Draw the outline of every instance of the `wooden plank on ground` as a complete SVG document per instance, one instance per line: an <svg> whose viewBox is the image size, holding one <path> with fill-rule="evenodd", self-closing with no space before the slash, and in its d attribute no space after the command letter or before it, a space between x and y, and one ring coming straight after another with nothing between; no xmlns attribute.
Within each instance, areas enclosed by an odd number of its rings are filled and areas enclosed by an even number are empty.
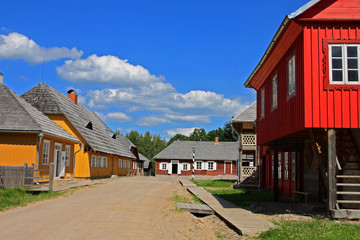
<svg viewBox="0 0 360 240"><path fill-rule="evenodd" d="M197 214L205 214L210 215L214 214L214 212L210 207L205 204L198 204L182 203L178 203L176 206L176 208L180 210Z"/></svg>
<svg viewBox="0 0 360 240"><path fill-rule="evenodd" d="M188 180L180 180L179 182L181 183L183 187L196 187L196 184L195 184Z"/></svg>

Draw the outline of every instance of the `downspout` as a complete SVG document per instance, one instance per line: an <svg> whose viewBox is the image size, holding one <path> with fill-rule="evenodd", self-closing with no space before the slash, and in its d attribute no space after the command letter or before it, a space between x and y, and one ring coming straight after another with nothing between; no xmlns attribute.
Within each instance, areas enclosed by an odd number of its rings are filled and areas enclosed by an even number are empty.
<svg viewBox="0 0 360 240"><path fill-rule="evenodd" d="M38 182L39 168L39 164L40 152L40 148L43 136L44 136L43 132L39 132L38 134L39 140L37 147L37 157L36 172L36 184L40 184Z"/></svg>
<svg viewBox="0 0 360 240"><path fill-rule="evenodd" d="M82 149L82 143L80 143L80 149L76 152L74 153L73 160L73 179L75 182L75 175L74 177L75 173L75 164L76 154L80 152Z"/></svg>

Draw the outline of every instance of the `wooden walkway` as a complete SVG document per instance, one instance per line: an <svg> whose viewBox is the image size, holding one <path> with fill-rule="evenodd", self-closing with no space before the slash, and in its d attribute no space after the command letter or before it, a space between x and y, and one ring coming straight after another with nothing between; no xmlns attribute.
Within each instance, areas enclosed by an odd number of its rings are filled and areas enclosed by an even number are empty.
<svg viewBox="0 0 360 240"><path fill-rule="evenodd" d="M179 182L181 183L183 187L196 187L196 184L195 184L188 180L180 180Z"/></svg>
<svg viewBox="0 0 360 240"><path fill-rule="evenodd" d="M53 188L53 192L56 192L68 190L74 188L88 186L90 186L98 183L94 182L81 182L77 183L75 182L71 184L70 184L55 186ZM46 187L42 187L38 189L33 189L27 191L31 192L47 192L49 191L49 187L47 185Z"/></svg>
<svg viewBox="0 0 360 240"><path fill-rule="evenodd" d="M242 234L252 235L261 232L268 230L270 228L275 227L272 223L256 215L251 212L241 208L232 203L227 201L208 192L204 189L200 187L191 187L187 190L195 195L200 199L218 214L222 218L238 230L242 232Z"/></svg>
<svg viewBox="0 0 360 240"><path fill-rule="evenodd" d="M209 207L205 204L198 204L182 203L178 203L176 206L176 208L181 210L183 211L190 212L196 214L214 215L214 211Z"/></svg>

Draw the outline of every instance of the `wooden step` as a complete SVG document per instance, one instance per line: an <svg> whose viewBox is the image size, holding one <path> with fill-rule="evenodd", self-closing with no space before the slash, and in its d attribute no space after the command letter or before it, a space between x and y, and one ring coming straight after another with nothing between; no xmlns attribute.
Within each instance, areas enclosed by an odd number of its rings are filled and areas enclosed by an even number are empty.
<svg viewBox="0 0 360 240"><path fill-rule="evenodd" d="M351 204L350 203L356 204L360 204L360 200L337 200L337 203L344 203L342 204L347 203Z"/></svg>
<svg viewBox="0 0 360 240"><path fill-rule="evenodd" d="M337 191L336 193L339 195L360 195L360 192L356 192L342 191Z"/></svg>
<svg viewBox="0 0 360 240"><path fill-rule="evenodd" d="M359 178L360 180L360 175L336 175L336 178Z"/></svg>
<svg viewBox="0 0 360 240"><path fill-rule="evenodd" d="M360 187L360 183L338 183L335 185L340 186L355 187Z"/></svg>

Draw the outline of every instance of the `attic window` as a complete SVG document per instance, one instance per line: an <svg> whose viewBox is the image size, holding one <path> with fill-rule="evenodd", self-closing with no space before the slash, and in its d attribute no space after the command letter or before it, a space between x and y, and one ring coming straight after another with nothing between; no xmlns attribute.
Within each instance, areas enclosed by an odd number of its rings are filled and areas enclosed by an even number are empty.
<svg viewBox="0 0 360 240"><path fill-rule="evenodd" d="M92 122L89 122L86 126L87 129L93 130Z"/></svg>
<svg viewBox="0 0 360 240"><path fill-rule="evenodd" d="M116 134L115 134L111 137L114 139L116 139Z"/></svg>

